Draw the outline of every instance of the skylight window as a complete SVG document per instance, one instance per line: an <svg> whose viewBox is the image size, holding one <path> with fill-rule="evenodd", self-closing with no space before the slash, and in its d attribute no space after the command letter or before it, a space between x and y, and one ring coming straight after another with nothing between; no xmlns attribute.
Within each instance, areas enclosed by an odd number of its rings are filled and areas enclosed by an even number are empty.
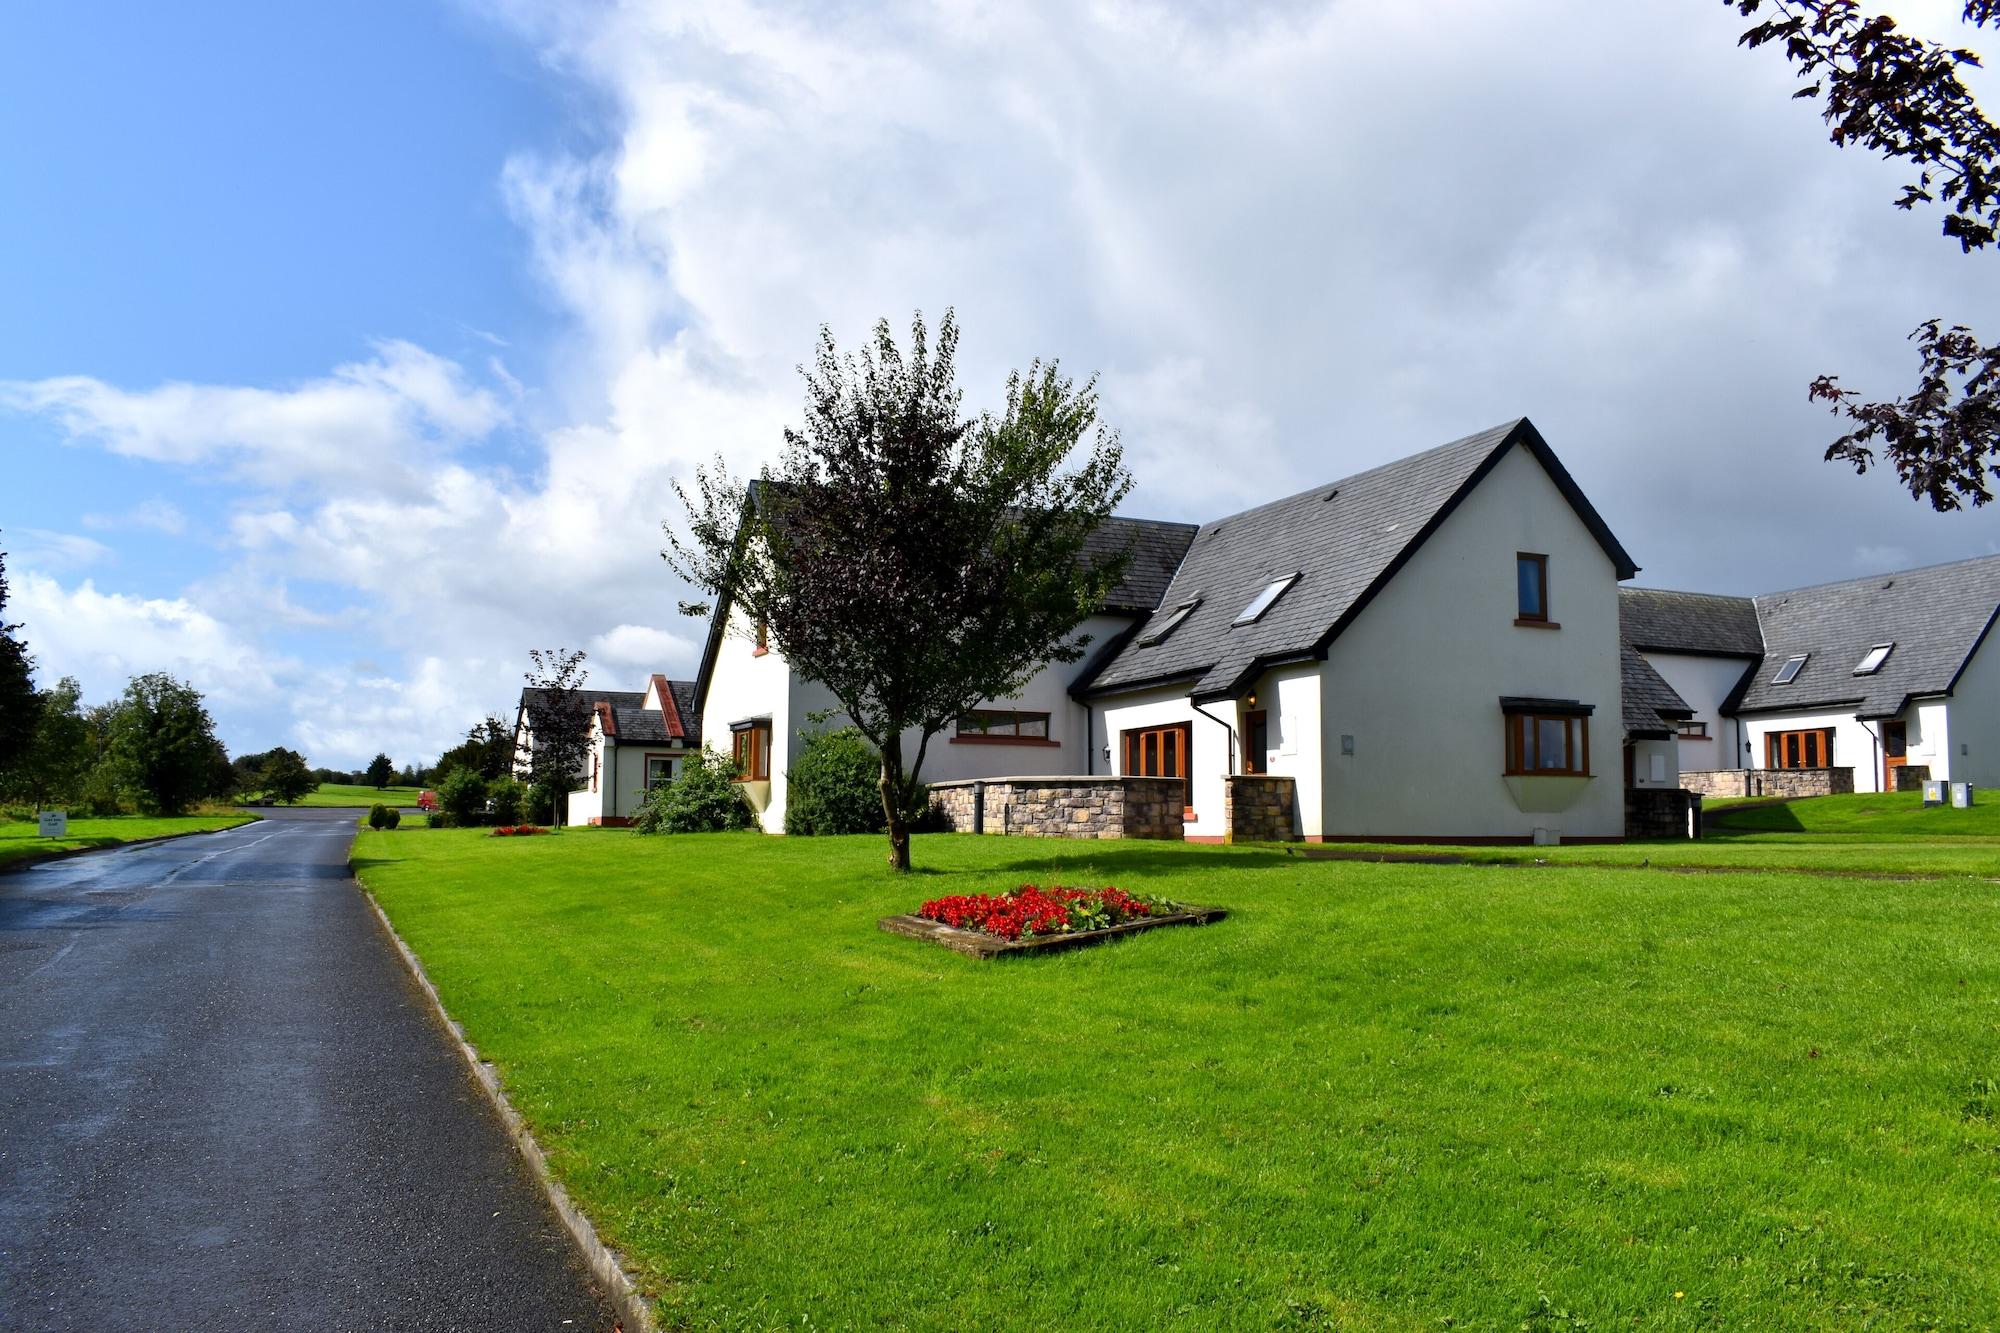
<svg viewBox="0 0 2000 1333"><path fill-rule="evenodd" d="M1199 604L1199 598L1182 603L1163 621L1138 639L1139 646L1150 646L1160 643L1182 624Z"/></svg>
<svg viewBox="0 0 2000 1333"><path fill-rule="evenodd" d="M1785 685L1792 682L1806 663L1809 655L1802 654L1789 657L1780 668L1772 680L1772 685Z"/></svg>
<svg viewBox="0 0 2000 1333"><path fill-rule="evenodd" d="M1853 671L1856 676L1874 674L1883 666L1895 646L1893 642L1874 644Z"/></svg>
<svg viewBox="0 0 2000 1333"><path fill-rule="evenodd" d="M1263 587L1232 623L1236 627L1252 624L1259 620L1270 608L1299 578L1299 574L1295 572L1273 580Z"/></svg>

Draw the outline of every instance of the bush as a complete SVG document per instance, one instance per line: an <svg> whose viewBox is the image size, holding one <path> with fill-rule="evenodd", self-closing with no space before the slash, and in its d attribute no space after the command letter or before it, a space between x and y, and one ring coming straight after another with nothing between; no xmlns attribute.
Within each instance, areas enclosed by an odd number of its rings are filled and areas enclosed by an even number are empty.
<svg viewBox="0 0 2000 1333"><path fill-rule="evenodd" d="M449 826L475 826L483 816L488 793L486 781L479 773L470 769L460 768L451 772L437 787L440 808L447 818Z"/></svg>
<svg viewBox="0 0 2000 1333"><path fill-rule="evenodd" d="M387 805L380 803L375 803L370 806L367 818L368 825L372 829L380 830L390 826L390 816L395 813Z"/></svg>
<svg viewBox="0 0 2000 1333"><path fill-rule="evenodd" d="M738 768L732 759L705 749L690 754L683 762L681 774L673 781L655 786L634 822L634 831L641 833L690 833L741 830L755 827L754 814L737 783Z"/></svg>
<svg viewBox="0 0 2000 1333"><path fill-rule="evenodd" d="M528 796L528 788L513 775L504 775L490 782L487 791L493 822L498 825L512 826L521 823Z"/></svg>
<svg viewBox="0 0 2000 1333"><path fill-rule="evenodd" d="M802 836L882 833L886 825L880 792L881 756L855 728L845 729L811 735L788 774L787 803L784 827L787 835Z"/></svg>
<svg viewBox="0 0 2000 1333"><path fill-rule="evenodd" d="M530 786L527 790L523 816L526 820L539 824L554 824L558 800L566 796L566 792L558 791L554 783L546 779Z"/></svg>
<svg viewBox="0 0 2000 1333"><path fill-rule="evenodd" d="M386 809L384 829L393 830L399 827L401 817L400 810L393 807Z"/></svg>
<svg viewBox="0 0 2000 1333"><path fill-rule="evenodd" d="M123 813L124 805L117 775L111 764L100 762L85 779L72 809L80 815L91 817L108 817Z"/></svg>

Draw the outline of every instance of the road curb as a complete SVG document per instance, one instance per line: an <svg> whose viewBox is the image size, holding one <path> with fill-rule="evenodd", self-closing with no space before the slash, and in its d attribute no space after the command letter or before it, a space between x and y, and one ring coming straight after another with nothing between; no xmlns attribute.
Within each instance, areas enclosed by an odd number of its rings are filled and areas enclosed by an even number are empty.
<svg viewBox="0 0 2000 1333"><path fill-rule="evenodd" d="M0 876L42 865L86 855L115 852L175 840L233 831L264 820L263 816L252 815L243 823L220 829L201 829L160 835L97 847L68 848L0 862Z"/></svg>
<svg viewBox="0 0 2000 1333"><path fill-rule="evenodd" d="M465 1036L462 1026L451 1017L419 959L395 928L378 901L357 879L356 885L481 1088L485 1091L510 1139L520 1153L592 1275L599 1281L622 1323L625 1333L662 1333L647 1299L640 1293L616 1253L602 1242L590 1220L577 1208L549 1168L547 1158L522 1116L513 1108L492 1065L482 1060Z"/></svg>

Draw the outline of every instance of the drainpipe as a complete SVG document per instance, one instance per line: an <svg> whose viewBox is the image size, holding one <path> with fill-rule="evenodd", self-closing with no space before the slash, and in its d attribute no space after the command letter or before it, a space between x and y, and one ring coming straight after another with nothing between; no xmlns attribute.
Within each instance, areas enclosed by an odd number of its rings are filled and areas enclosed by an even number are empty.
<svg viewBox="0 0 2000 1333"><path fill-rule="evenodd" d="M1857 714L1855 720L1871 735L1872 763L1872 771L1871 782L1879 793L1887 790L1886 775L1883 765L1883 743L1880 733L1869 726L1867 720Z"/></svg>
<svg viewBox="0 0 2000 1333"><path fill-rule="evenodd" d="M1226 757L1225 776L1233 776L1235 772L1235 757L1237 745L1237 733L1235 728L1227 722L1206 710L1190 697L1190 704L1194 711L1216 722L1224 728L1229 738Z"/></svg>
<svg viewBox="0 0 2000 1333"><path fill-rule="evenodd" d="M1084 700L1085 726L1086 776L1094 776L1094 767L1096 748L1094 734L1094 708L1088 700Z"/></svg>

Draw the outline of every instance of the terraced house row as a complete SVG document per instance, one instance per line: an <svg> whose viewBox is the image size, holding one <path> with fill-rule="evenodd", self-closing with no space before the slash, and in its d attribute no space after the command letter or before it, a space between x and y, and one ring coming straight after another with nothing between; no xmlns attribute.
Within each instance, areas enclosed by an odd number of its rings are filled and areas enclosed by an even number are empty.
<svg viewBox="0 0 2000 1333"><path fill-rule="evenodd" d="M1048 667L1014 698L987 701L932 744L925 772L944 817L966 832L1324 840L1581 841L1690 832L1688 793L1872 790L1925 776L1985 784L2000 781L2000 649L1987 642L2000 602L2000 556L1747 598L1624 587L1639 568L1533 425L1525 418L1202 525L1113 518L1097 541L1133 553L1123 584L1076 633L1089 642L1079 662ZM619 822L698 745L736 756L745 793L767 831L782 831L789 760L838 703L726 600L716 605L696 678L594 697L593 754L569 808L579 822Z"/></svg>

